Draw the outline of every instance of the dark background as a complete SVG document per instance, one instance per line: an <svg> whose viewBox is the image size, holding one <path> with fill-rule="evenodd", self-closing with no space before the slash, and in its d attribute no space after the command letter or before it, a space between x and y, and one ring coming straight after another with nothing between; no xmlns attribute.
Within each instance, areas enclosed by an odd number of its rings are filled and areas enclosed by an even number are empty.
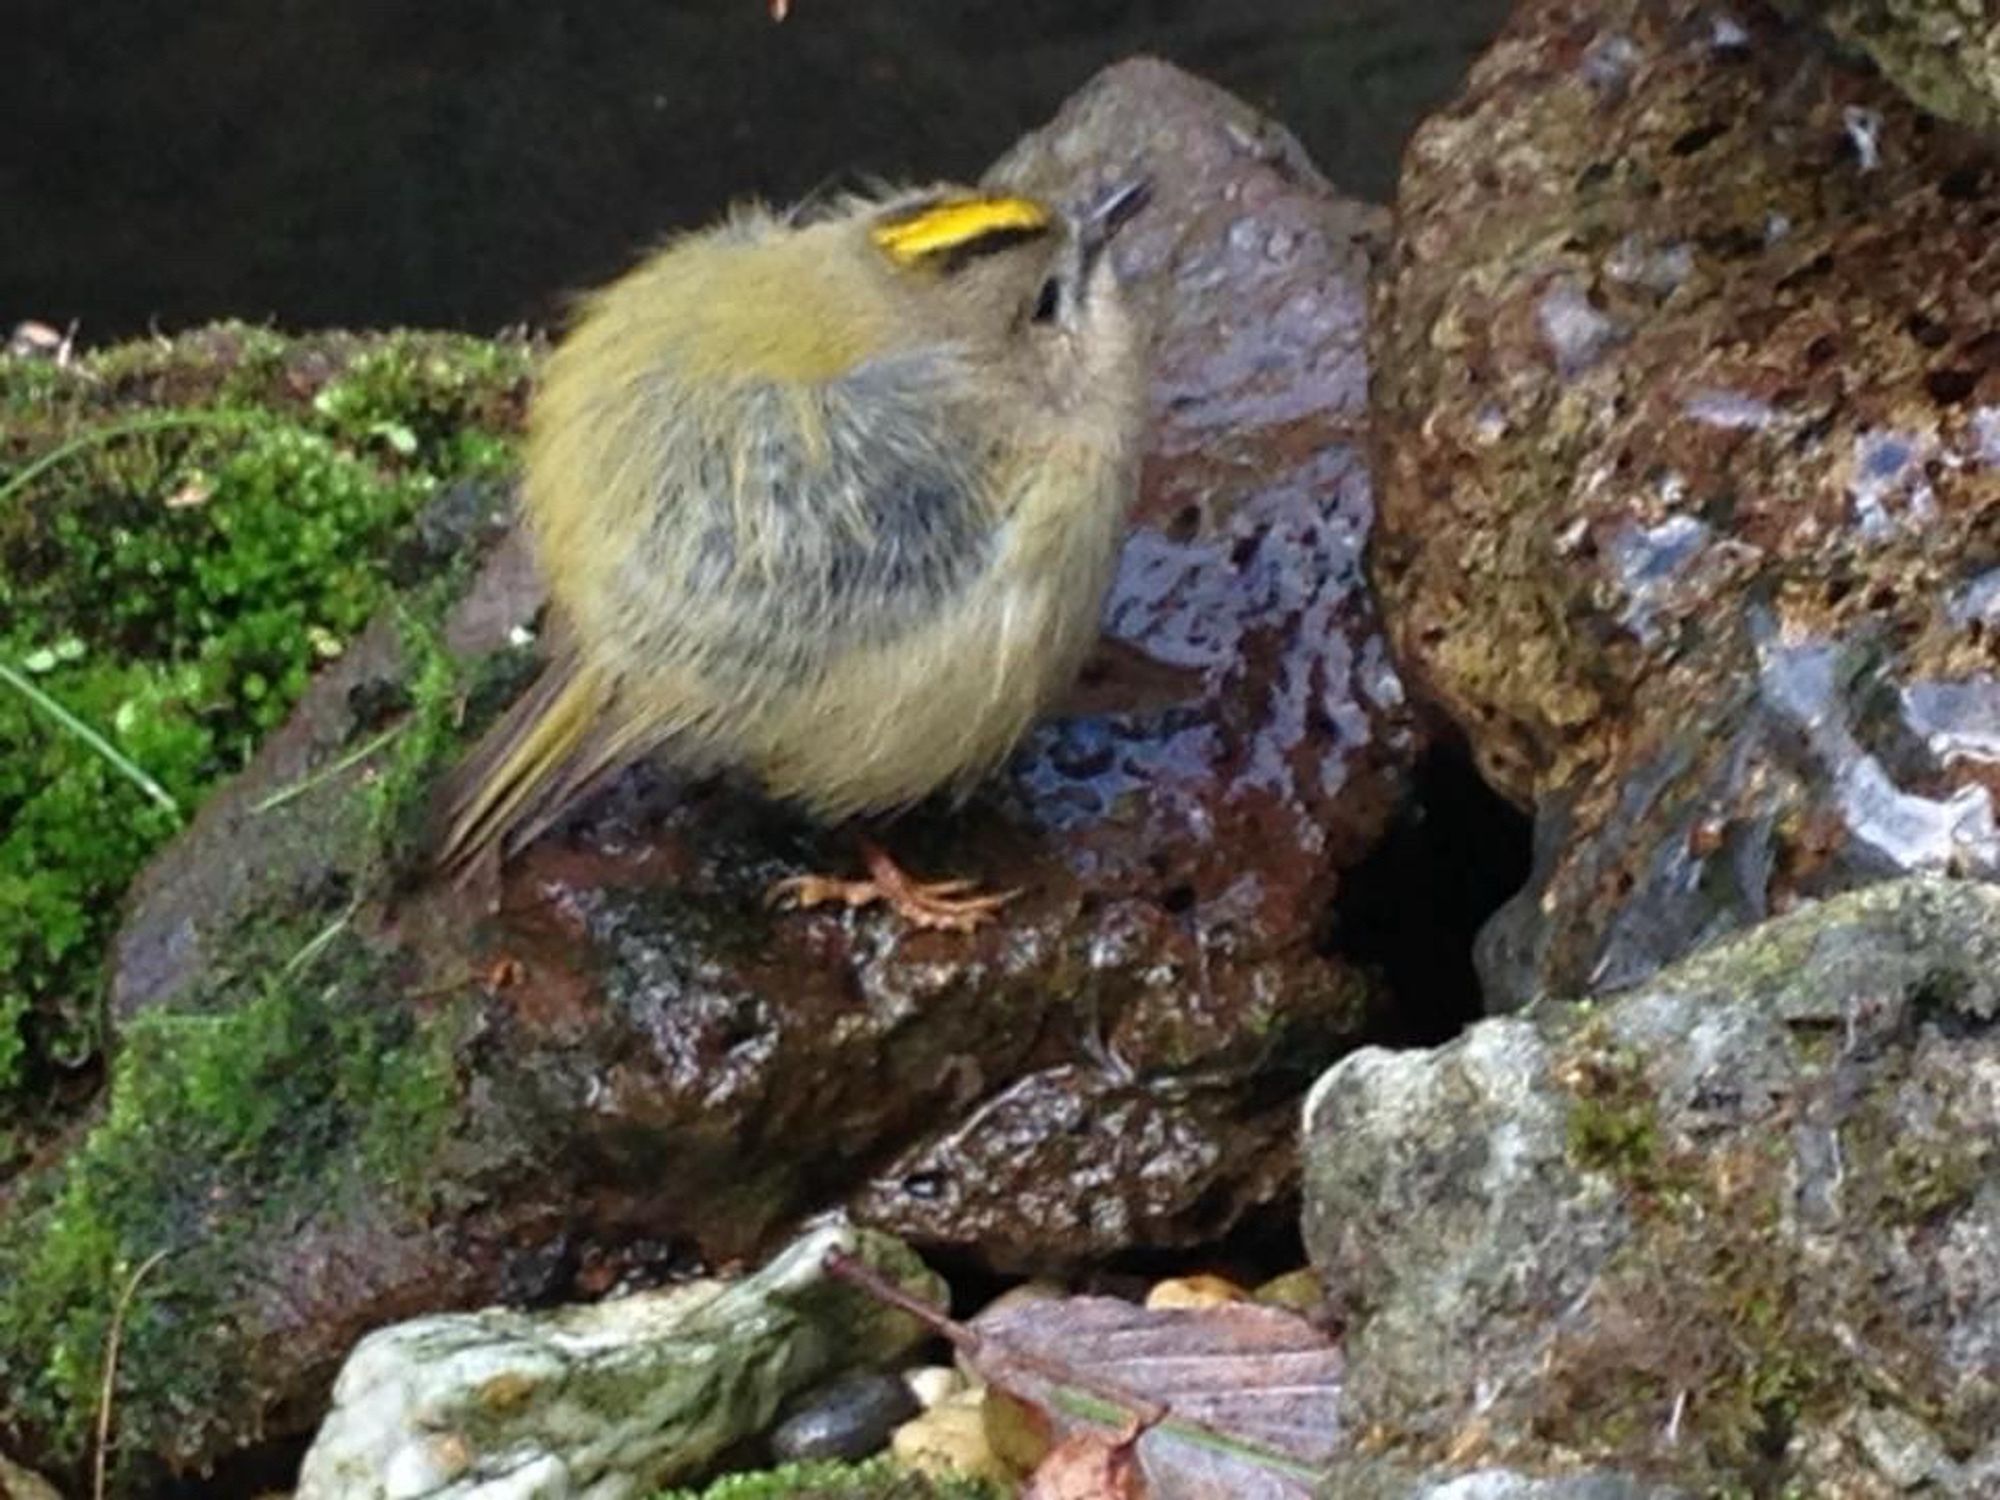
<svg viewBox="0 0 2000 1500"><path fill-rule="evenodd" d="M0 333L22 317L80 326L85 343L227 315L307 326L448 325L481 332L556 315L566 294L614 274L670 229L706 218L737 196L794 197L845 171L901 177L971 176L1105 63L1139 50L1165 56L1267 108L1299 135L1331 178L1359 196L1388 201L1402 144L1421 114L1449 96L1507 8L1501 0L795 0L789 21L772 25L763 0L483 0L4 0L0 23Z"/></svg>

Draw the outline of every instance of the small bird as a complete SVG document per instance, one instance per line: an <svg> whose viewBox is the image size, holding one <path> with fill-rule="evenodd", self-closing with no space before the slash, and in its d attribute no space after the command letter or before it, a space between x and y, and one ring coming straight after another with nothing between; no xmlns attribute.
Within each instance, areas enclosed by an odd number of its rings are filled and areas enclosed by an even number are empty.
<svg viewBox="0 0 2000 1500"><path fill-rule="evenodd" d="M549 362L530 414L522 491L531 544L552 601L543 674L440 789L439 865L462 871L485 852L514 853L624 766L651 755L694 775L736 770L827 823L897 812L940 790L964 797L1069 685L1093 644L1135 484L1145 406L1146 340L1105 249L1148 197L1135 180L1074 215L1020 193L950 185L845 198L782 215L754 207L676 241L593 298ZM971 930L1014 894L977 894L968 881L917 882L866 839L867 880L800 875L772 889L799 904L886 902L915 926Z"/></svg>

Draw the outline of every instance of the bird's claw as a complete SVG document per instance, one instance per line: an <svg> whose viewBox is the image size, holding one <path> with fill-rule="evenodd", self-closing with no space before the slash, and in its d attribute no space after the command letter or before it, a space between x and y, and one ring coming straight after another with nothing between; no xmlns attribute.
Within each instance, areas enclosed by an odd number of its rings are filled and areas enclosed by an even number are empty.
<svg viewBox="0 0 2000 1500"><path fill-rule="evenodd" d="M855 880L809 874L777 880L766 892L766 905L773 906L789 903L802 909L837 903L856 909L881 901L908 924L919 929L971 932L996 919L1000 910L1021 893L1017 890L971 895L976 883L965 878L923 883L912 879L888 861L870 858L871 876Z"/></svg>

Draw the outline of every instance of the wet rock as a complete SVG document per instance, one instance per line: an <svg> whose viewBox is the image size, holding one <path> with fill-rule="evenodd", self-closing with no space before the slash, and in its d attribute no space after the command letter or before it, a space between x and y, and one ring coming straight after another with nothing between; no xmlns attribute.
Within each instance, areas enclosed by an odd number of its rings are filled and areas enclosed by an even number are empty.
<svg viewBox="0 0 2000 1500"><path fill-rule="evenodd" d="M1538 818L1531 883L1481 940L1488 1003L1630 985L1679 954L1801 899L1905 872L2000 873L1994 593L2000 565L2000 165L1966 135L1939 128L1876 76L1766 13L1677 0L1536 0L1521 7L1456 106L1429 121L1413 142L1374 325L1382 518L1370 560L1405 670L1465 731L1488 779Z"/></svg>
<svg viewBox="0 0 2000 1500"><path fill-rule="evenodd" d="M1530 1470L1597 1463L1710 1494L1750 1485L1767 1494L1982 1496L2000 1471L2000 982L2000 885L1922 877L1845 893L1735 937L1596 1008L1546 1003L1524 1017L1488 1020L1435 1052L1356 1052L1318 1083L1307 1104L1307 1250L1345 1316L1355 1423L1381 1435L1383 1453L1420 1464L1472 1445L1483 1460Z"/></svg>
<svg viewBox="0 0 2000 1500"><path fill-rule="evenodd" d="M540 1314L495 1310L417 1319L374 1332L355 1349L334 1389L334 1404L300 1472L298 1500L471 1500L525 1495L619 1500L699 1475L727 1446L763 1431L785 1398L828 1369L902 1354L927 1336L920 1324L825 1276L823 1258L836 1249L865 1260L917 1297L937 1301L944 1287L907 1249L883 1236L829 1227L803 1237L757 1274L735 1283L704 1282Z"/></svg>
<svg viewBox="0 0 2000 1500"><path fill-rule="evenodd" d="M740 1254L799 1200L800 1140L816 1140L850 1170L873 1156L878 1168L862 1198L871 1222L929 1238L1058 1258L1205 1237L1278 1189L1289 1169L1285 1101L1242 1111L1275 1071L1301 1079L1361 1022L1365 982L1314 940L1343 868L1369 849L1399 799L1416 742L1358 570L1369 519L1367 475L1355 443L1363 393L1363 283L1379 214L1335 198L1284 133L1218 92L1157 63L1115 68L997 170L1013 181L1068 198L1137 168L1155 179L1155 203L1119 242L1130 275L1165 312L1144 494L1106 614L1107 634L1180 673L1177 701L1051 722L971 809L907 819L891 836L907 861L1026 891L1001 927L973 938L904 932L880 915L765 913L761 893L778 874L851 862L852 849L734 791L642 771L508 870L496 920L469 944L461 914L410 901L393 915L430 970L513 961L501 1016L510 1070L540 1096L532 1110L623 1155L640 1139L673 1152L682 1202L704 1201L703 1246ZM158 1002L215 959L236 912L182 901L214 859L257 871L265 851L224 808L199 836L148 875L121 948L116 1001L125 1012ZM1151 1160L1143 1201L1111 1221L1099 1209L1125 1147L1075 1127L1120 1089L1181 1149ZM539 593L514 551L498 560L450 630L460 650L487 651L534 615ZM934 1206L955 1185L976 1196L987 1160L1001 1152L1034 1173L1040 1213L996 1204L954 1219Z"/></svg>
<svg viewBox="0 0 2000 1500"><path fill-rule="evenodd" d="M18 1329L0 1312L0 1420L72 1466L82 1450L66 1396L126 1269L170 1245L127 1329L119 1448L129 1462L195 1466L310 1424L341 1357L366 1329L440 1308L574 1295L763 1252L810 1209L851 1198L870 1222L1010 1265L1206 1239L1295 1181L1294 1107L1310 1075L1358 1033L1370 983L1318 940L1329 901L1398 805L1417 742L1359 575L1371 504L1356 437L1365 387L1362 290L1380 214L1339 200L1282 133L1233 101L1156 63L1115 68L1008 165L1018 179L1067 195L1139 166L1154 178L1155 204L1119 247L1164 288L1157 430L1107 629L1180 673L1172 702L1121 701L1117 675L1091 685L1107 707L1048 726L968 809L914 815L889 834L906 864L1024 890L1001 925L973 936L909 932L876 913L768 911L761 897L776 876L848 863L852 848L735 789L640 769L506 870L497 891L431 889L412 873L424 782L449 756L461 698L475 721L520 687L539 592L519 546L503 546L440 627L416 606L381 621L310 691L297 716L141 880L114 956L113 1006L124 1031L111 1120L0 1215L0 1254L31 1288ZM1012 1203L981 1187L996 1161L1035 1169Z"/></svg>
<svg viewBox="0 0 2000 1500"><path fill-rule="evenodd" d="M2000 141L2000 13L1976 0L1785 0L1787 9L1818 16L1835 36L1864 52L1919 105L1944 117L1980 128Z"/></svg>
<svg viewBox="0 0 2000 1500"><path fill-rule="evenodd" d="M904 1378L886 1373L868 1372L847 1376L806 1394L772 1432L768 1443L774 1458L780 1462L863 1458L883 1450L896 1427L915 1416L924 1407Z"/></svg>
<svg viewBox="0 0 2000 1500"><path fill-rule="evenodd" d="M1156 1239L1160 1224L1179 1219L1192 1243L1223 1234L1244 1201L1268 1201L1286 1192L1294 1178L1289 1151L1234 1158L1210 1113L1226 1096L1212 1092L1192 1109L1162 1101L1158 1088L1108 1058L1106 1064L1065 1065L1033 1071L982 1102L960 1128L903 1153L892 1169L869 1182L854 1199L857 1214L923 1240L969 1242L1009 1265L1052 1264L1057 1246L1112 1248Z"/></svg>

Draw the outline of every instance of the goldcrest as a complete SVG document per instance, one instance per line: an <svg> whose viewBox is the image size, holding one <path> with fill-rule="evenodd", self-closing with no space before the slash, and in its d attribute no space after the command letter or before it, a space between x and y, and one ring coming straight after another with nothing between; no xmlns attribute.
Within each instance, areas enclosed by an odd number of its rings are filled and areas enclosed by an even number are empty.
<svg viewBox="0 0 2000 1500"><path fill-rule="evenodd" d="M489 849L517 850L620 767L654 754L694 774L736 769L826 821L899 810L939 790L962 794L995 768L1074 676L1093 643L1133 490L1144 414L1145 340L1104 250L1146 195L1130 183L1075 217L1025 195L952 186L851 199L785 216L754 208L676 241L593 298L548 363L530 416L522 494L532 547L552 601L544 673L445 785L439 861L457 868ZM994 904L954 882L926 891L871 854L876 883L792 881L799 898L891 896L917 921L968 927Z"/></svg>

